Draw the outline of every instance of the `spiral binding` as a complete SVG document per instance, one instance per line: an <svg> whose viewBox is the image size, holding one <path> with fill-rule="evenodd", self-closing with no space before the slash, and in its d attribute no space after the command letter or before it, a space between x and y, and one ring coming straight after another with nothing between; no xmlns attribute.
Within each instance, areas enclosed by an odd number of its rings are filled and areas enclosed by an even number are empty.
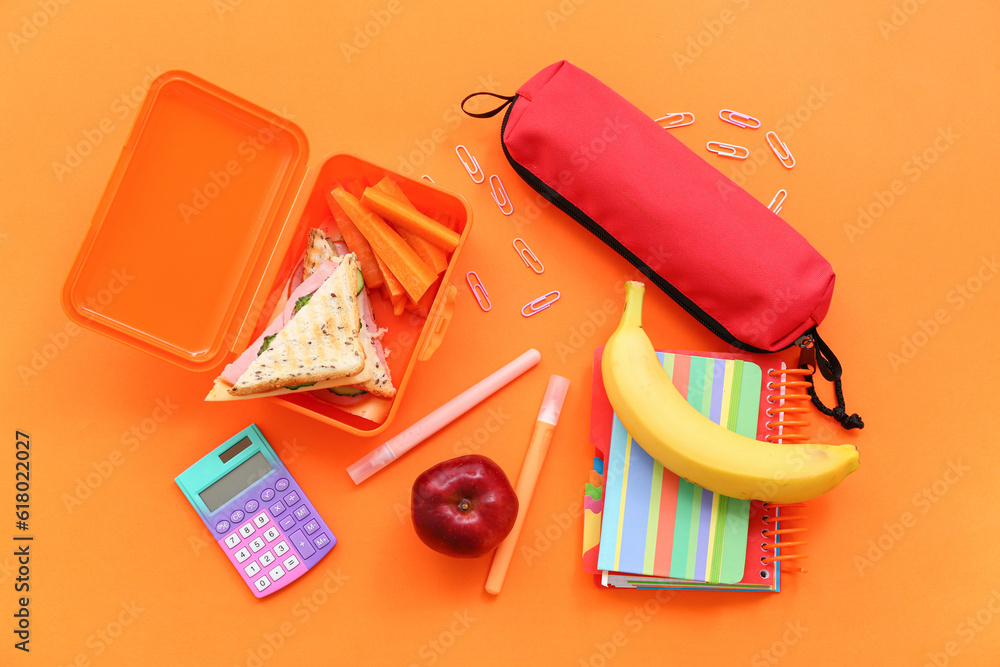
<svg viewBox="0 0 1000 667"><path fill-rule="evenodd" d="M764 427L769 431L777 431L776 435L769 432L763 440L778 443L797 443L809 440L810 435L798 431L809 426L811 422L804 420L804 415L811 411L811 398L805 389L811 385L804 377L815 372L813 368L789 368L783 363L781 369L769 369L767 373L770 379L765 387L773 393L767 395L766 400L771 405L764 411L768 419ZM807 528L799 526L783 527L789 523L807 519L806 515L797 511L805 508L803 503L764 503L763 508L769 514L764 517L763 522L770 525L770 529L762 531L764 538L774 538L773 542L763 543L762 550L773 551L774 555L760 558L763 564L778 563L783 572L806 572L805 567L791 566L790 562L799 561L809 556L802 553L784 553L787 549L804 546L808 542L783 540L783 536L790 536L805 532Z"/></svg>
<svg viewBox="0 0 1000 667"><path fill-rule="evenodd" d="M812 410L810 406L811 398L805 390L811 383L803 378L815 372L813 368L787 368L783 363L781 369L768 369L768 376L774 379L768 381L766 388L770 391L778 390L778 394L767 394L766 401L776 407L768 407L764 412L769 419L764 426L770 431L777 429L777 435L767 434L763 440L770 442L803 442L809 439L809 434L788 431L788 430L808 427L811 423L801 418L794 418L808 413ZM801 379L787 379L797 376ZM797 390L790 394L789 390ZM790 414L793 418L787 419Z"/></svg>

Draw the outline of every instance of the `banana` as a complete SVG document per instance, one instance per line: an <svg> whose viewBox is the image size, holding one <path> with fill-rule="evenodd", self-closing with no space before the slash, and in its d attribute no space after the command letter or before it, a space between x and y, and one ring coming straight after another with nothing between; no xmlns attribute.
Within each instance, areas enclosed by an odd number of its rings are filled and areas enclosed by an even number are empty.
<svg viewBox="0 0 1000 667"><path fill-rule="evenodd" d="M604 385L610 402L622 424L643 449L666 468L692 483L717 493L736 498L761 500L777 503L792 503L812 499L832 489L859 466L859 454L854 445L782 444L763 442L737 434L711 421L690 405L674 386L657 358L650 340L641 327L644 283L631 281L626 284L625 306L620 324L607 343L601 361Z"/></svg>

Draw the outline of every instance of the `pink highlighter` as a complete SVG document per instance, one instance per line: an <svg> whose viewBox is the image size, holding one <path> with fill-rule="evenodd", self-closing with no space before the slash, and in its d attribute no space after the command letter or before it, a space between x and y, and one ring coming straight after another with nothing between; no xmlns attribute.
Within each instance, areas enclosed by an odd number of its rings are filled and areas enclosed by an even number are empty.
<svg viewBox="0 0 1000 667"><path fill-rule="evenodd" d="M399 434L387 441L347 468L348 473L357 485L444 427L510 382L537 364L542 357L536 349L530 349L523 354L441 406Z"/></svg>

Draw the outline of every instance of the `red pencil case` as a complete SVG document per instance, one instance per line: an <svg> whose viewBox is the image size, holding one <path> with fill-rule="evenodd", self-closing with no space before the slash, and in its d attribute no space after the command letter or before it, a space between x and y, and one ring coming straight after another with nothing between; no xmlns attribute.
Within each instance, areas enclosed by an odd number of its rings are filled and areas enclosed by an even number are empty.
<svg viewBox="0 0 1000 667"><path fill-rule="evenodd" d="M836 277L830 264L793 228L605 84L565 60L544 68L511 96L475 92L462 102L484 94L504 101L495 109L469 116L490 117L505 109L500 141L510 165L532 187L635 266L704 325L733 347L756 353L775 352L797 344L804 350L802 367L818 368L835 386L838 407L829 410L816 395L810 374L808 391L817 407L849 429L864 427L857 414L847 415L842 392L840 362L815 330L829 309Z"/></svg>

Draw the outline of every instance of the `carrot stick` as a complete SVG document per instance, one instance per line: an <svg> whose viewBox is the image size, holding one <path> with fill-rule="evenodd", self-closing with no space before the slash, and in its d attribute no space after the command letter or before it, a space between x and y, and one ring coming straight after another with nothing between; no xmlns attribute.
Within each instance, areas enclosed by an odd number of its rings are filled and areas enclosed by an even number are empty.
<svg viewBox="0 0 1000 667"><path fill-rule="evenodd" d="M407 228L437 246L449 252L454 250L460 239L459 234L418 211L413 207L403 203L382 191L370 187L365 190L361 203L374 212L400 227Z"/></svg>
<svg viewBox="0 0 1000 667"><path fill-rule="evenodd" d="M326 197L328 205L334 217L337 226L349 249L357 255L359 267L367 287L377 288L384 283L384 279L371 246L341 206L332 192L327 192ZM340 189L339 184L336 189Z"/></svg>
<svg viewBox="0 0 1000 667"><path fill-rule="evenodd" d="M406 304L406 309L416 313L425 318L429 315L431 305L440 285L441 277L430 287L418 303L414 303L411 301Z"/></svg>
<svg viewBox="0 0 1000 667"><path fill-rule="evenodd" d="M342 188L338 187L333 190L332 195L371 246L377 257L381 259L402 285L407 294L413 301L418 301L432 283L437 279L437 275L395 231L391 229L381 217L370 210Z"/></svg>
<svg viewBox="0 0 1000 667"><path fill-rule="evenodd" d="M385 278L385 287L390 299L393 304L400 299L406 294L404 289L399 281L380 257L376 253L375 258Z"/></svg>
<svg viewBox="0 0 1000 667"><path fill-rule="evenodd" d="M405 310L406 305L411 302L407 296L401 296L397 301L393 302L393 312L396 317L402 315Z"/></svg>
<svg viewBox="0 0 1000 667"><path fill-rule="evenodd" d="M407 243L416 251L419 256L439 274L445 271L448 265L448 258L445 251L405 227L398 227L397 230ZM395 180L389 176L385 176L373 187L412 207L412 204Z"/></svg>

